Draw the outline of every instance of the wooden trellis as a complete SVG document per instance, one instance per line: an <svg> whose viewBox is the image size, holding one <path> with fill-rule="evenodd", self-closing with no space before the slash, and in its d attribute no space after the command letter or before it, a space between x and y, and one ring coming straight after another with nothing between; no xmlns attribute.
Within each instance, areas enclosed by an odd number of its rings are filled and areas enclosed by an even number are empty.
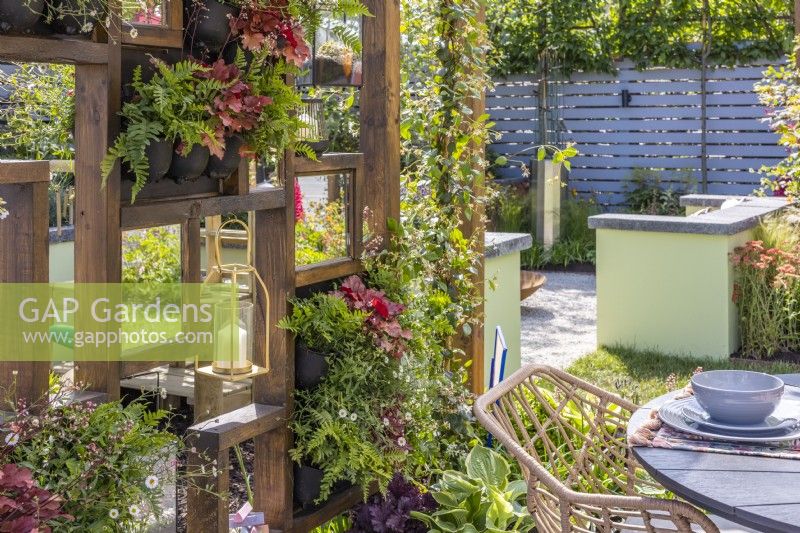
<svg viewBox="0 0 800 533"><path fill-rule="evenodd" d="M357 154L326 154L318 163L300 159L288 152L278 167L284 187L260 184L251 188L246 164L216 191L206 185L159 183L145 189L135 204L129 204L130 183L121 179L118 165L102 189L100 162L119 131L122 86L134 60L147 52L159 57L181 56L183 7L180 0L165 0L165 26L142 28L137 40L112 29L109 39L97 32L92 38L60 36L0 36L0 61L74 64L76 80L75 103L75 283L113 283L121 281L121 235L126 230L179 224L181 228L181 261L183 282L201 282L201 219L234 213L254 212L255 265L271 293L270 373L253 378L251 404L229 413L221 413L220 383L198 379L194 388L196 416L205 422L194 427L196 447L218 460L217 491L224 492L228 484L228 448L246 440L255 439L254 489L256 510L264 512L272 531L307 531L337 515L361 498L360 487L335 496L323 507L302 515L293 505L292 464L288 454L292 439L288 426L294 387L294 342L286 332L276 327L297 287L328 281L360 270L359 261L363 207L368 205L372 213L370 233L386 235L386 217L399 218L400 135L399 131L400 71L399 0L364 0L373 15L363 19L363 86L361 90L361 152ZM0 222L0 282L48 282L47 195L48 164L43 162L1 162L0 167L0 196L8 199L16 227ZM355 176L353 193L352 256L295 271L293 186L297 174L324 173L346 169ZM142 365L125 365L111 352L108 362L81 363L75 370L76 379L115 400L120 394L120 381ZM192 532L228 531L228 502L190 490L187 529ZM8 383L15 369L20 395L36 399L46 392L48 363L0 364L2 382ZM264 354L264 298L257 296L253 353ZM190 457L190 468L199 460Z"/></svg>

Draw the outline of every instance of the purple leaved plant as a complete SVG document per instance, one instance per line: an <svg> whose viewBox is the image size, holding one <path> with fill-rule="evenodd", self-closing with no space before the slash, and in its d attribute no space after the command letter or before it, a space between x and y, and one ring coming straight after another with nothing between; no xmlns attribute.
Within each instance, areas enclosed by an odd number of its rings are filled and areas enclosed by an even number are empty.
<svg viewBox="0 0 800 533"><path fill-rule="evenodd" d="M371 496L369 500L354 509L353 525L348 533L425 533L429 530L423 523L410 517L411 511L430 512L435 510L437 505L430 493L423 493L413 484L407 481L400 473L396 473L389 485L386 495L378 494Z"/></svg>

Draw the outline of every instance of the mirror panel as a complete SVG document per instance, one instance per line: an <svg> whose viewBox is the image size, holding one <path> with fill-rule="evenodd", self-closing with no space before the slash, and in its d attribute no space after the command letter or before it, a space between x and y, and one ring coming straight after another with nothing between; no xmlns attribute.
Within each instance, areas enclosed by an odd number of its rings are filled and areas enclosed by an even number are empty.
<svg viewBox="0 0 800 533"><path fill-rule="evenodd" d="M353 171L345 170L316 175L297 176L294 194L295 208L295 218L296 266L305 266L323 263L333 260L353 257L352 232L353 217L352 212L352 195Z"/></svg>

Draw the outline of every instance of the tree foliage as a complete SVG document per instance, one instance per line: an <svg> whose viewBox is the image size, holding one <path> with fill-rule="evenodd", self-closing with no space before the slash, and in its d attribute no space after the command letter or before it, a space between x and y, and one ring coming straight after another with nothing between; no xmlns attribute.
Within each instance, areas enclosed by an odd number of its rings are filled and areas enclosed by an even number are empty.
<svg viewBox="0 0 800 533"><path fill-rule="evenodd" d="M639 68L654 66L686 67L699 65L703 53L710 64L732 65L762 58L774 58L788 52L793 30L791 13L793 4L790 0L716 0L706 3L701 0L510 0L489 3L489 25L497 62L495 74L527 73L536 71L543 59L548 60L549 68L566 75L577 70L608 72L612 70L614 59L625 58L633 60Z"/></svg>

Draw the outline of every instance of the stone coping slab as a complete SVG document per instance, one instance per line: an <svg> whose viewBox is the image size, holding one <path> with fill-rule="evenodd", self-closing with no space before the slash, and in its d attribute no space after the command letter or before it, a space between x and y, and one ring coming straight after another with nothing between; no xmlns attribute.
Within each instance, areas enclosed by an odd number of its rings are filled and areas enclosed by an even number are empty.
<svg viewBox="0 0 800 533"><path fill-rule="evenodd" d="M531 248L533 241L531 234L521 233L503 233L487 232L485 235L485 258L491 258L509 254Z"/></svg>
<svg viewBox="0 0 800 533"><path fill-rule="evenodd" d="M603 214L590 217L588 222L590 229L602 229L716 235L733 235L755 227L763 217L790 205L784 198L750 197L710 195L688 195L681 198L681 205L712 207L719 207L727 199L739 199L743 201L735 206L693 216L657 216L630 214Z"/></svg>

